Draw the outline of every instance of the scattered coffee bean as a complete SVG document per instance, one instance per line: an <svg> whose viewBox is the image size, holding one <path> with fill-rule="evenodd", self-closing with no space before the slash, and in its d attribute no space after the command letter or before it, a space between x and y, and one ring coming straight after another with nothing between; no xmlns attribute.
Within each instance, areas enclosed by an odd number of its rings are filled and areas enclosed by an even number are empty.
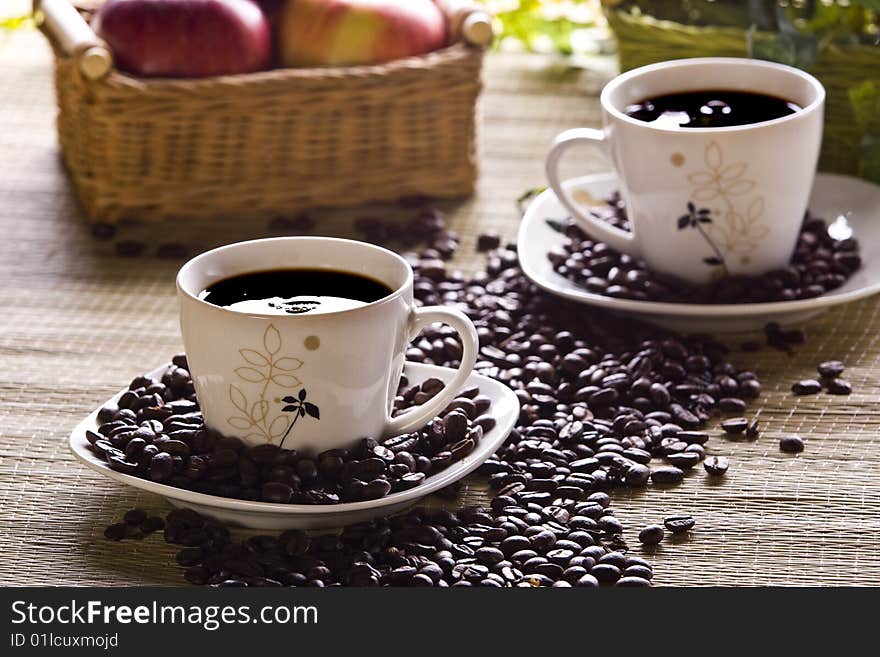
<svg viewBox="0 0 880 657"><path fill-rule="evenodd" d="M683 479L684 473L682 470L677 467L671 466L662 466L653 470L651 474L651 479L655 484L666 485L679 483Z"/></svg>
<svg viewBox="0 0 880 657"><path fill-rule="evenodd" d="M665 533L663 527L659 525L648 525L639 532L638 537L639 541L644 545L649 546L653 546L658 544L663 540Z"/></svg>
<svg viewBox="0 0 880 657"><path fill-rule="evenodd" d="M852 391L852 385L846 380L838 378L834 378L826 383L826 389L829 394L836 395L849 395Z"/></svg>
<svg viewBox="0 0 880 657"><path fill-rule="evenodd" d="M125 523L136 526L142 524L147 517L146 513L143 509L135 508L125 513L124 518Z"/></svg>
<svg viewBox="0 0 880 657"><path fill-rule="evenodd" d="M760 433L759 427L759 423L757 417L749 422L745 432L746 437L754 439L758 437Z"/></svg>
<svg viewBox="0 0 880 657"><path fill-rule="evenodd" d="M104 534L105 537L110 540L117 541L121 540L125 537L129 527L127 523L124 522L112 524L105 529Z"/></svg>
<svg viewBox="0 0 880 657"><path fill-rule="evenodd" d="M689 515L679 515L675 516L670 516L664 519L664 524L665 528L674 534L681 534L687 532L692 529L696 522L693 516Z"/></svg>
<svg viewBox="0 0 880 657"><path fill-rule="evenodd" d="M781 451L788 453L801 453L804 449L804 441L799 436L791 435L780 439L779 445Z"/></svg>
<svg viewBox="0 0 880 657"><path fill-rule="evenodd" d="M145 244L141 242L130 240L124 240L116 243L115 250L117 255L123 257L130 257L132 258L141 256L144 252L146 248Z"/></svg>
<svg viewBox="0 0 880 657"><path fill-rule="evenodd" d="M791 388L792 392L797 395L809 395L816 394L822 390L821 382L811 379L804 379L793 384Z"/></svg>
<svg viewBox="0 0 880 657"><path fill-rule="evenodd" d="M710 456L703 461L704 468L709 475L714 476L721 476L725 474L729 467L729 461L726 457L720 456Z"/></svg>
<svg viewBox="0 0 880 657"><path fill-rule="evenodd" d="M817 367L818 374L822 377L828 379L834 379L839 377L843 374L845 367L841 361L832 360L820 363Z"/></svg>
<svg viewBox="0 0 880 657"><path fill-rule="evenodd" d="M739 417L723 420L720 424L721 428L728 434L734 435L742 433L749 427L749 421L745 418Z"/></svg>
<svg viewBox="0 0 880 657"><path fill-rule="evenodd" d="M477 241L477 250L481 252L489 251L498 247L501 243L500 235L496 232L492 231L488 231L479 235Z"/></svg>

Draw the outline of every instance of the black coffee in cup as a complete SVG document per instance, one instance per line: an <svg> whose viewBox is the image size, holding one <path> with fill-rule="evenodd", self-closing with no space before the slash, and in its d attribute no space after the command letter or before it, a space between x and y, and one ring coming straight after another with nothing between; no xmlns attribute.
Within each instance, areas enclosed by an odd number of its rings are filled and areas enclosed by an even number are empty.
<svg viewBox="0 0 880 657"><path fill-rule="evenodd" d="M392 290L382 282L352 272L324 269L276 269L246 273L220 280L210 285L198 297L209 303L239 311L266 314L280 314L324 313L355 308L374 302L391 294Z"/></svg>
<svg viewBox="0 0 880 657"><path fill-rule="evenodd" d="M668 94L649 98L625 108L625 112L628 116L647 123L653 123L659 127L710 128L737 126L769 121L797 112L802 107L786 99L766 94L728 90L705 90Z"/></svg>

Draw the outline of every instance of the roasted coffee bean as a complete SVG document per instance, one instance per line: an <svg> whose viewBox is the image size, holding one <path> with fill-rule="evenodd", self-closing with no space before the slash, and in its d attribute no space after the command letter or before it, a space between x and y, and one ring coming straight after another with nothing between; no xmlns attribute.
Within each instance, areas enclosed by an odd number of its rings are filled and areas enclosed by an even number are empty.
<svg viewBox="0 0 880 657"><path fill-rule="evenodd" d="M590 573L598 582L609 583L617 581L621 575L621 570L616 566L609 563L599 563L591 568Z"/></svg>
<svg viewBox="0 0 880 657"><path fill-rule="evenodd" d="M723 420L720 424L721 428L728 434L734 435L743 433L749 427L749 422L746 418L739 417Z"/></svg>
<svg viewBox="0 0 880 657"><path fill-rule="evenodd" d="M672 466L660 466L651 471L651 481L656 484L667 485L678 483L683 479L684 473L680 468Z"/></svg>
<svg viewBox="0 0 880 657"><path fill-rule="evenodd" d="M680 452L670 454L666 456L666 460L672 465L681 469L688 469L693 467L699 463L702 459L700 454L693 452L689 452L685 450Z"/></svg>
<svg viewBox="0 0 880 657"><path fill-rule="evenodd" d="M826 384L826 389L829 394L838 395L849 395L852 391L852 386L848 381L838 378L830 379Z"/></svg>
<svg viewBox="0 0 880 657"><path fill-rule="evenodd" d="M166 452L160 452L151 459L149 467L149 476L153 481L162 482L168 479L171 475L173 467L173 463L172 456Z"/></svg>
<svg viewBox="0 0 880 657"><path fill-rule="evenodd" d="M137 526L141 525L147 517L147 513L142 509L138 508L134 508L126 512L124 516L124 520L126 524Z"/></svg>
<svg viewBox="0 0 880 657"><path fill-rule="evenodd" d="M706 443L710 437L708 433L700 431L677 431L674 436L678 440L687 443L688 445L697 444L701 445Z"/></svg>
<svg viewBox="0 0 880 657"><path fill-rule="evenodd" d="M747 407L746 402L738 398L726 397L719 400L718 404L720 409L724 412L731 413L740 413L745 411Z"/></svg>
<svg viewBox="0 0 880 657"><path fill-rule="evenodd" d="M821 391L822 387L820 382L812 379L804 379L793 384L791 388L792 392L797 395L810 395L815 394Z"/></svg>
<svg viewBox="0 0 880 657"><path fill-rule="evenodd" d="M121 540L125 537L129 527L128 523L123 522L113 524L107 527L104 532L104 536L109 540L117 541Z"/></svg>
<svg viewBox="0 0 880 657"><path fill-rule="evenodd" d="M749 423L746 429L745 435L750 438L757 438L760 432L759 429L759 424L757 419L752 419Z"/></svg>
<svg viewBox="0 0 880 657"><path fill-rule="evenodd" d="M832 360L820 363L817 367L817 370L820 376L827 379L834 379L838 378L843 374L845 367L841 361Z"/></svg>
<svg viewBox="0 0 880 657"><path fill-rule="evenodd" d="M280 503L288 503L293 495L293 488L283 483L277 482L268 482L262 485L261 494L261 499L269 502Z"/></svg>
<svg viewBox="0 0 880 657"><path fill-rule="evenodd" d="M704 468L709 475L716 476L721 476L725 474L729 467L729 462L727 458L722 456L711 456L706 458L703 464Z"/></svg>
<svg viewBox="0 0 880 657"><path fill-rule="evenodd" d="M670 516L664 519L664 524L665 528L674 534L679 534L684 533L692 529L695 524L695 520L693 516L687 515L678 515L676 516Z"/></svg>
<svg viewBox="0 0 880 657"><path fill-rule="evenodd" d="M658 544L663 540L665 533L663 527L659 525L648 525L639 531L638 538L643 545L650 546L654 546Z"/></svg>
<svg viewBox="0 0 880 657"><path fill-rule="evenodd" d="M804 441L798 436L792 435L781 438L779 442L779 446L781 451L789 453L801 453L804 449Z"/></svg>
<svg viewBox="0 0 880 657"><path fill-rule="evenodd" d="M650 587L651 583L649 580L641 577L633 576L624 574L614 585L618 587Z"/></svg>
<svg viewBox="0 0 880 657"><path fill-rule="evenodd" d="M501 243L501 239L497 232L492 231L488 231L479 235L477 241L477 250L481 252L489 251L498 247Z"/></svg>

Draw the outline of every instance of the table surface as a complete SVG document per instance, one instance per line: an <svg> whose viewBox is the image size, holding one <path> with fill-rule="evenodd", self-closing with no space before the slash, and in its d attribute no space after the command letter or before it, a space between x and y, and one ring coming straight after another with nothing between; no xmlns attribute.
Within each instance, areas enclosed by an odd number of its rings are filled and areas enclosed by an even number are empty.
<svg viewBox="0 0 880 657"><path fill-rule="evenodd" d="M170 508L163 499L127 488L82 467L67 450L67 435L79 419L140 373L161 364L181 349L173 282L178 263L148 257L125 259L114 256L112 243L92 239L62 166L54 128L55 109L50 52L39 35L30 31L0 42L0 373L0 585L137 585L182 583L171 549L158 536L142 542L110 543L102 537L104 527L136 504L158 512ZM651 555L657 585L839 585L880 583L880 455L878 302L873 298L835 311L806 325L809 338L793 358L766 348L757 354L734 353L734 361L758 372L766 392L753 408L766 430L756 442L735 442L713 437L710 452L730 456L731 468L724 480L711 486L700 471L674 489L614 493L614 506L632 545L639 528L674 513L689 512L697 517L696 531L684 542L666 542ZM480 135L481 178L475 198L446 205L452 227L462 235L461 268L475 268L483 259L473 251L475 236L485 229L495 229L512 239L519 219L514 200L523 191L543 183L542 158L550 139L563 128L599 124L597 93L608 74L528 56L492 55L487 62ZM165 226L125 226L120 235L155 245L169 233L197 248L268 234L266 225L233 221ZM856 392L845 398L791 396L790 382L811 375L817 362L834 357L844 360ZM322 233L346 235L357 211L315 212ZM806 437L807 450L798 457L779 453L778 437L793 432ZM601 171L606 164L588 153L572 172ZM466 485L466 501L486 500L482 482L472 478ZM743 336L725 339L735 345Z"/></svg>

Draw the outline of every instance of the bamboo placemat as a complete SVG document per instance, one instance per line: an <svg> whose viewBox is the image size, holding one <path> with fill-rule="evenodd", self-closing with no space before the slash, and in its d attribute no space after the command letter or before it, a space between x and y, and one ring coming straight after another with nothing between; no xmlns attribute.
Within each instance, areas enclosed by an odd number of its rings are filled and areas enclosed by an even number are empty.
<svg viewBox="0 0 880 657"><path fill-rule="evenodd" d="M92 239L80 215L60 162L55 133L49 50L35 33L22 33L0 45L0 395L0 585L106 584L115 585L181 584L171 549L157 536L142 542L109 543L101 536L105 526L135 504L160 512L169 508L162 499L125 488L80 466L66 450L67 434L80 418L135 376L162 363L180 349L173 284L177 263L148 258L125 259L114 256L112 244ZM691 512L698 520L693 536L681 543L666 542L652 555L657 585L836 585L880 583L880 411L880 355L878 301L868 300L836 311L807 324L808 341L793 358L768 348L756 354L734 353L734 360L758 372L766 392L754 407L765 430L755 443L712 438L711 452L730 456L731 468L723 482L709 486L700 469L675 489L616 493L614 505L633 547L638 528L672 513ZM489 57L481 136L481 178L475 199L446 207L453 228L462 235L461 266L472 269L482 261L472 248L477 234L492 227L512 239L518 223L514 197L542 180L543 154L553 134L566 127L599 123L596 95L604 75L545 66L547 61L527 56ZM126 227L122 235L157 245L168 233L201 247L268 234L265 224L202 223L168 227ZM791 381L813 374L815 363L833 357L846 361L855 392L849 397L794 398L788 390ZM373 207L350 212L315 212L319 233L347 234L353 217L386 214L386 208ZM779 453L777 438L793 431L806 438L807 450L798 457ZM470 481L466 495L469 501L485 499L479 482ZM579 162L580 173L605 169L600 159Z"/></svg>

